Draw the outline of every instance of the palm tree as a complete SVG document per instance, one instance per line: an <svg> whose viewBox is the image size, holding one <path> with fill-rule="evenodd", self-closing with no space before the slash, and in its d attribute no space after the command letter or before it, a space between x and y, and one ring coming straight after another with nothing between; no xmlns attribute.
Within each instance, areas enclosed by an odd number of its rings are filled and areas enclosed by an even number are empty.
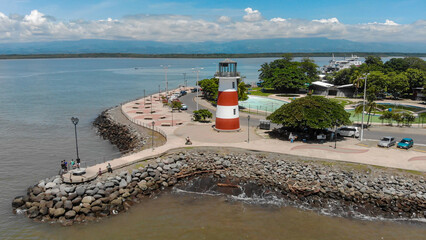
<svg viewBox="0 0 426 240"><path fill-rule="evenodd" d="M352 76L351 79L351 80L356 89L355 92L355 98L358 94L358 89L363 86L364 82L364 77L357 69Z"/></svg>
<svg viewBox="0 0 426 240"><path fill-rule="evenodd" d="M365 106L365 110L368 115L367 123L367 127L369 126L371 114L376 112L377 108L377 106L376 102L372 101L368 101L366 105ZM355 114L362 114L363 107L362 103L355 108Z"/></svg>

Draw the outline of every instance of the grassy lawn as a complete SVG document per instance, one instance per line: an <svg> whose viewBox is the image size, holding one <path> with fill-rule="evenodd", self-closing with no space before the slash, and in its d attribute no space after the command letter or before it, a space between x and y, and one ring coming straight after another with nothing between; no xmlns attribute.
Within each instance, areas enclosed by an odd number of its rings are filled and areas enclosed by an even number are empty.
<svg viewBox="0 0 426 240"><path fill-rule="evenodd" d="M261 91L262 87L253 87L255 88L251 88L251 90L249 90L251 94L248 95L264 96L265 96L265 97L273 94L275 93L265 93ZM272 89L266 89L269 90L274 90Z"/></svg>

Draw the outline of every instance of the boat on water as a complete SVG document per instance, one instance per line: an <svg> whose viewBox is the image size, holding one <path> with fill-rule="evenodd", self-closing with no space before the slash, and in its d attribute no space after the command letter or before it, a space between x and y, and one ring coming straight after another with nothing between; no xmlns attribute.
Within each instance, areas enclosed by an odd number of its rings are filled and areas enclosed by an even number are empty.
<svg viewBox="0 0 426 240"><path fill-rule="evenodd" d="M334 57L334 53L333 56L328 65L324 65L321 69L321 72L325 74L330 73L344 69L349 68L352 66L359 66L363 63L359 60L359 57L355 55L350 56L352 57L346 58L346 57L342 60L336 60Z"/></svg>

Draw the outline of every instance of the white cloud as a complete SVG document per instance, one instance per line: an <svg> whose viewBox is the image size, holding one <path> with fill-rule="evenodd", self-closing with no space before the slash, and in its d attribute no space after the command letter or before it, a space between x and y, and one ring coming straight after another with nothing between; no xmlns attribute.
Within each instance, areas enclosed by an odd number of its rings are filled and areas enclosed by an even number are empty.
<svg viewBox="0 0 426 240"><path fill-rule="evenodd" d="M391 20L387 19L386 19L385 23L380 23L376 22L370 23L367 24L374 25L383 25L392 26L396 26L401 25Z"/></svg>
<svg viewBox="0 0 426 240"><path fill-rule="evenodd" d="M20 42L66 40L93 39L121 39L172 42L182 42L221 41L251 39L284 38L323 37L334 39L347 39L352 41L371 42L387 42L391 41L412 42L426 42L426 20L420 20L411 24L398 24L388 19L385 23L351 24L340 23L337 18L322 19L318 20L286 19L278 17L268 20L263 18L259 11L247 8L242 20L233 22L229 16L222 16L215 20L211 21L180 15L135 15L117 19L108 18L103 20L89 21L84 20L66 21L57 21L52 17L48 17L36 10L25 16L14 15L8 16L0 12L0 42Z"/></svg>
<svg viewBox="0 0 426 240"><path fill-rule="evenodd" d="M222 16L218 18L218 22L221 23L226 23L231 21L231 18L227 16Z"/></svg>
<svg viewBox="0 0 426 240"><path fill-rule="evenodd" d="M271 22L284 22L287 20L279 17L277 17L275 18L270 19Z"/></svg>
<svg viewBox="0 0 426 240"><path fill-rule="evenodd" d="M247 14L243 16L243 20L251 22L258 21L262 20L262 16L260 12L257 10L253 10L253 9L249 7L244 10L246 13Z"/></svg>
<svg viewBox="0 0 426 240"><path fill-rule="evenodd" d="M325 19L313 20L311 21L315 22L324 23L329 23L336 24L340 23L338 19L334 17L334 18Z"/></svg>

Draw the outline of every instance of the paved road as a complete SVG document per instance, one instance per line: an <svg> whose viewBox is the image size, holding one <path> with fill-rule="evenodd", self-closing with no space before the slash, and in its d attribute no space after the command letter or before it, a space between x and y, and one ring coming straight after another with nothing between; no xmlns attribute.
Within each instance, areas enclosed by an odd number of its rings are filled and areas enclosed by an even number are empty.
<svg viewBox="0 0 426 240"><path fill-rule="evenodd" d="M377 140L384 136L392 136L396 137L397 141L405 137L409 137L413 138L416 144L422 144L426 145L426 129L421 129L416 127L408 128L393 127L377 126L373 126L364 130L364 138L367 139ZM188 106L188 112L192 113L192 111L196 110L196 104L193 99L196 95L196 93L189 93L179 99ZM259 125L260 116L252 115L250 121L250 125L255 126ZM246 126L247 124L247 117L242 115L240 117L240 124ZM206 109L200 103L199 105L199 109ZM274 124L272 127L277 127L279 126ZM213 115L215 118L215 113L213 110Z"/></svg>

